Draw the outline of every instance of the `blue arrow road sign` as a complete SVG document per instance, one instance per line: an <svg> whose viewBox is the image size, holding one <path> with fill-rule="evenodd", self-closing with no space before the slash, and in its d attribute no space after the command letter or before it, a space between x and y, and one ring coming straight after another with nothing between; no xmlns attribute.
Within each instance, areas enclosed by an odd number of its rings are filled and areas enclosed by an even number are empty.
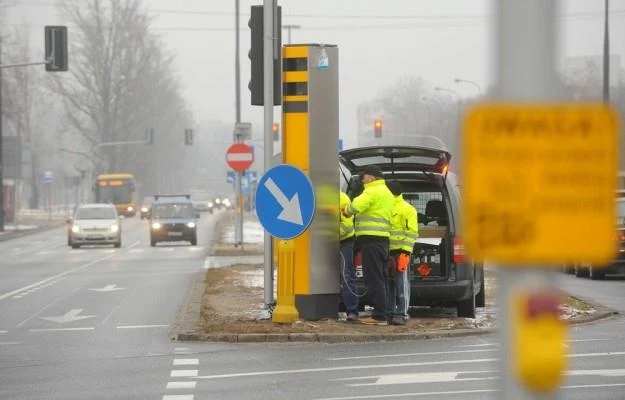
<svg viewBox="0 0 625 400"><path fill-rule="evenodd" d="M280 239L291 239L300 235L308 228L314 215L315 205L314 191L310 180L299 168L286 164L281 164L272 168L263 175L259 181L256 192L256 210L260 223L269 234Z"/></svg>

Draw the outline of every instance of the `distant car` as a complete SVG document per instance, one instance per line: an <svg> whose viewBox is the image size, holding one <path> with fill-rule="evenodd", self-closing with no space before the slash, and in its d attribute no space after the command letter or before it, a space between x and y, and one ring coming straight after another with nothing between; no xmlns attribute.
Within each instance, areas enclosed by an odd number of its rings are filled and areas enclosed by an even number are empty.
<svg viewBox="0 0 625 400"><path fill-rule="evenodd" d="M197 220L199 217L191 200L189 195L155 195L154 201L152 205L150 220L150 240L151 246L156 246L159 242L186 241L190 242L193 246L197 245Z"/></svg>
<svg viewBox="0 0 625 400"><path fill-rule="evenodd" d="M140 216L141 220L150 218L150 212L152 203L154 199L154 196L146 196L144 198L140 208Z"/></svg>
<svg viewBox="0 0 625 400"><path fill-rule="evenodd" d="M590 264L580 263L569 269L565 269L566 272L572 272L578 277L588 277L593 280L604 279L608 275L612 275L625 276L625 198L619 196L616 200L616 237L618 242L617 253L611 263L605 266L599 266Z"/></svg>
<svg viewBox="0 0 625 400"><path fill-rule="evenodd" d="M476 318L476 307L485 307L485 295L484 274L482 266L466 257L460 235L460 189L456 175L448 171L451 154L444 150L412 146L374 146L346 150L339 153L340 169L343 173L344 185L343 189L352 199L362 191L361 174L367 165L379 165L387 179L397 179L404 189L404 199L417 209L419 218L419 237L415 245L409 269L410 297L410 306L435 306L456 307L458 317ZM361 296L360 305L369 304L361 273L357 270L357 287Z"/></svg>
<svg viewBox="0 0 625 400"><path fill-rule="evenodd" d="M74 216L68 223L68 244L74 249L78 248L82 245L99 244L111 244L117 248L121 247L122 239L121 224L115 206L111 204L87 204L79 207Z"/></svg>
<svg viewBox="0 0 625 400"><path fill-rule="evenodd" d="M203 212L208 212L212 213L214 209L215 205L213 201L208 193L193 193L191 196L191 200L196 210Z"/></svg>

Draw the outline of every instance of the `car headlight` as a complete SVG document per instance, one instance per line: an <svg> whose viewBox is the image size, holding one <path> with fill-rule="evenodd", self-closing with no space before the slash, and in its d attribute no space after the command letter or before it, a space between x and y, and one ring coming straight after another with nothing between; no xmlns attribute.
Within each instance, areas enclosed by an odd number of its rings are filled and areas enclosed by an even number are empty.
<svg viewBox="0 0 625 400"><path fill-rule="evenodd" d="M152 229L157 230L161 228L163 226L160 223L156 222L152 224Z"/></svg>
<svg viewBox="0 0 625 400"><path fill-rule="evenodd" d="M216 204L220 204L221 200L220 199L216 199L215 202Z"/></svg>
<svg viewBox="0 0 625 400"><path fill-rule="evenodd" d="M148 212L148 208L146 207L142 207L141 210L141 212Z"/></svg>
<svg viewBox="0 0 625 400"><path fill-rule="evenodd" d="M127 206L127 211L131 212L135 209L131 206L129 206L128 208Z"/></svg>
<svg viewBox="0 0 625 400"><path fill-rule="evenodd" d="M212 202L208 202L207 205L210 209L211 208L213 207L213 203Z"/></svg>
<svg viewBox="0 0 625 400"><path fill-rule="evenodd" d="M72 230L73 233L79 233L80 231L80 227L76 225L73 225L71 230Z"/></svg>
<svg viewBox="0 0 625 400"><path fill-rule="evenodd" d="M187 227L191 228L195 228L196 226L197 225L193 222L189 222L188 224L187 222Z"/></svg>
<svg viewBox="0 0 625 400"><path fill-rule="evenodd" d="M112 225L110 228L111 232L115 233L119 231L119 226L117 225Z"/></svg>

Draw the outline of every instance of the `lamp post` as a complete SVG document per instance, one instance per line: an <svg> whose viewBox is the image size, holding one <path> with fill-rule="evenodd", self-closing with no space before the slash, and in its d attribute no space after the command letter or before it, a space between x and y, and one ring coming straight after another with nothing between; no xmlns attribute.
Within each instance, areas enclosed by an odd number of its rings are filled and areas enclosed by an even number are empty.
<svg viewBox="0 0 625 400"><path fill-rule="evenodd" d="M455 77L454 82L458 84L461 83L467 83L472 85L477 88L480 98L482 95L482 93L481 86L477 83L473 81L465 79L457 78L456 79Z"/></svg>
<svg viewBox="0 0 625 400"><path fill-rule="evenodd" d="M434 90L440 92L447 92L448 94L452 94L456 95L457 117L460 118L460 98L459 94L455 90L447 88L436 86L438 87L434 87Z"/></svg>
<svg viewBox="0 0 625 400"><path fill-rule="evenodd" d="M430 99L426 96L422 96L421 98L421 102L425 104L426 104L427 109L428 113L428 130L430 134L432 130L432 118L430 102L429 103Z"/></svg>

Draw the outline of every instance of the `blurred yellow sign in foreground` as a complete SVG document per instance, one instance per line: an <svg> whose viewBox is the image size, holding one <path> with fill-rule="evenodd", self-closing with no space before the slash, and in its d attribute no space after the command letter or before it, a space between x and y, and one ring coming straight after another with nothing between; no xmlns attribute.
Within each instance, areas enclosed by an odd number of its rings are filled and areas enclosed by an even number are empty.
<svg viewBox="0 0 625 400"><path fill-rule="evenodd" d="M618 116L610 107L602 104L515 104L503 103L478 105L465 116L463 131L462 193L463 201L463 236L468 255L477 260L487 260L509 264L558 265L578 261L600 264L610 262L616 256L615 202L618 137Z"/></svg>

